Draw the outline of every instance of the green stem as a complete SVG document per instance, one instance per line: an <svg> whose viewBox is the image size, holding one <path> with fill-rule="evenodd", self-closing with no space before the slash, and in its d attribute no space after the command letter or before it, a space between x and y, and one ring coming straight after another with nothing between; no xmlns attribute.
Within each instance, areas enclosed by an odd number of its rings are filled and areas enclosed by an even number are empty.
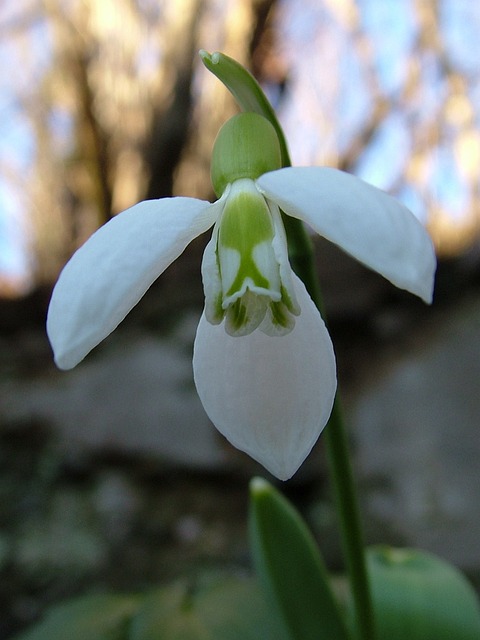
<svg viewBox="0 0 480 640"><path fill-rule="evenodd" d="M350 580L350 586L355 609L356 628L359 640L373 640L375 636L374 631L374 620L370 589L365 560L363 533L352 467L350 458L347 434L339 399L337 394L333 410L324 434L331 479L333 485L346 566ZM305 284L310 295L325 320L325 312L319 283L314 264L314 255L311 241L300 221L284 215L292 267Z"/></svg>
<svg viewBox="0 0 480 640"><path fill-rule="evenodd" d="M374 640L374 627L373 610L365 560L363 536L345 427L337 397L330 420L325 432L329 465L335 496L346 566L349 575L351 591L354 604L358 640ZM202 50L200 55L205 66L225 84L244 111L253 111L267 118L276 129L281 149L283 167L291 165L285 136L272 107L255 78L238 62L219 52L212 54ZM312 243L301 221L285 215L283 217L288 240L289 256L293 268L304 283L310 295L323 317L325 317L320 287L314 263L314 255Z"/></svg>
<svg viewBox="0 0 480 640"><path fill-rule="evenodd" d="M375 636L373 609L365 559L363 533L354 482L352 467L350 459L347 436L339 400L337 396L329 423L326 428L324 437L326 442L328 458L339 518L343 550L346 564L350 579L350 586L355 609L356 628L359 640L373 640Z"/></svg>

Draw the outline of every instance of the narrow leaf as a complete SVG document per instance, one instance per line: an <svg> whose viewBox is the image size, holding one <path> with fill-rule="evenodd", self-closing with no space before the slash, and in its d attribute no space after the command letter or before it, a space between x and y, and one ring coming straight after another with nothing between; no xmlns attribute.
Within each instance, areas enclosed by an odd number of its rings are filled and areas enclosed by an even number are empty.
<svg viewBox="0 0 480 640"><path fill-rule="evenodd" d="M330 585L327 573L316 543L301 517L289 502L264 480L257 478L251 482L250 536L256 570L267 595L277 609L290 633L292 640L318 640L322 638L331 638L337 640L346 640L349 636Z"/></svg>

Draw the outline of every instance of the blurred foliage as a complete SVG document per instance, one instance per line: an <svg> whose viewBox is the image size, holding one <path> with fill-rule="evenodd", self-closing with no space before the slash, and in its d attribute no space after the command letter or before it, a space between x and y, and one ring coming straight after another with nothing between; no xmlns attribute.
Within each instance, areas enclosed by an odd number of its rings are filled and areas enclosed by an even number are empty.
<svg viewBox="0 0 480 640"><path fill-rule="evenodd" d="M0 27L4 38L9 39L15 57L22 65L22 70L12 87L34 140L28 183L22 178L20 183L29 185L25 200L32 228L32 247L35 253L37 278L40 282L51 281L73 250L112 215L145 197L152 198L171 195L174 176L189 135L192 118L192 82L200 42L212 42L209 32L215 32L215 45L230 50L241 60L247 57L248 39L254 19L254 3L239 1L218 5L214 1L184 0L178 2L115 0L45 0L24 7L4 17ZM211 88L196 101L215 124L202 128L206 137L195 142L197 166L204 159L208 173L208 157L215 132L225 117L228 101L211 82ZM209 181L202 175L203 195L209 195ZM194 184L188 193L196 195Z"/></svg>
<svg viewBox="0 0 480 640"><path fill-rule="evenodd" d="M0 8L0 30L6 87L28 133L21 163L6 152L0 154L0 173L20 198L29 222L36 283L51 283L67 258L101 223L139 200L180 193L198 197L210 197L209 158L213 140L222 122L236 110L231 98L219 82L204 70L196 54L198 49L221 50L252 69L277 108L291 146L293 162L330 164L372 178L382 187L397 194L422 217L427 218L439 252L454 253L470 245L479 225L480 122L475 106L480 88L479 68L468 63L477 40L466 37L479 15L475 3L409 0L403 3L377 3L366 0L231 0L222 3L215 0L41 0L27 0L20 5L9 0ZM458 55L464 28L466 36L463 45L466 56ZM378 168L371 171L372 155Z"/></svg>
<svg viewBox="0 0 480 640"><path fill-rule="evenodd" d="M14 637L18 640L90 640L183 640L290 640L273 614L255 580L232 577L214 580L204 585L196 585L178 582L140 596L97 594L80 598L52 607L41 622L25 633Z"/></svg>
<svg viewBox="0 0 480 640"><path fill-rule="evenodd" d="M51 606L37 624L16 636L14 640L156 640L160 638L167 640L302 640L322 638L348 639L360 637L348 588L341 588L338 579L338 602L316 543L302 517L289 501L264 479L256 478L251 483L250 519L250 542L257 578L221 573L185 580L178 580L160 588L133 595L94 593ZM458 570L434 555L418 550L376 546L366 550L375 608L376 636L379 640L440 640L444 639L471 640L478 638L480 627L480 610L478 598L470 584Z"/></svg>

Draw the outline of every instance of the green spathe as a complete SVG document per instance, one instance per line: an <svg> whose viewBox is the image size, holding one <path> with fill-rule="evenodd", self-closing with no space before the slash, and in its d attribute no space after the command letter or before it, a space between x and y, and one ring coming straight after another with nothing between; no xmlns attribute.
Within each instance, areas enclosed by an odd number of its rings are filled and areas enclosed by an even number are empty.
<svg viewBox="0 0 480 640"><path fill-rule="evenodd" d="M247 178L254 180L265 173L278 169L282 166L280 148L277 135L271 123L262 116L251 112L238 114L227 121L220 130L215 141L212 153L211 172L212 183L218 198L223 194L227 186L240 179Z"/></svg>

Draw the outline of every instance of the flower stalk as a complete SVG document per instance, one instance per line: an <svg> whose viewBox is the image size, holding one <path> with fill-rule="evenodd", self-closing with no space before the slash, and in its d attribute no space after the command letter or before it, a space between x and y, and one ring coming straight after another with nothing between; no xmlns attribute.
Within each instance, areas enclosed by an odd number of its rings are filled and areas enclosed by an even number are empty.
<svg viewBox="0 0 480 640"><path fill-rule="evenodd" d="M324 433L331 482L333 488L345 562L349 578L350 588L355 610L355 615L359 640L374 640L374 617L371 593L367 572L363 531L349 450L346 426L343 417L338 390L332 412ZM305 285L310 296L328 325L319 281L314 264L313 245L301 221L288 219L297 224L286 225L286 230L289 248L293 248L294 254L290 256L292 266Z"/></svg>
<svg viewBox="0 0 480 640"><path fill-rule="evenodd" d="M325 430L327 453L331 480L334 492L346 568L349 575L351 592L354 604L358 630L358 639L363 640L374 640L374 617L364 551L364 538L349 451L347 433L340 406L338 391L330 419ZM255 78L239 63L219 52L211 54L201 50L200 55L205 66L221 80L231 92L243 110L256 112L268 119L274 127L279 138L283 167L292 166L284 134L273 109ZM325 321L326 317L318 276L315 269L313 245L301 220L282 215L287 237L289 257L293 269L304 283L309 294Z"/></svg>

